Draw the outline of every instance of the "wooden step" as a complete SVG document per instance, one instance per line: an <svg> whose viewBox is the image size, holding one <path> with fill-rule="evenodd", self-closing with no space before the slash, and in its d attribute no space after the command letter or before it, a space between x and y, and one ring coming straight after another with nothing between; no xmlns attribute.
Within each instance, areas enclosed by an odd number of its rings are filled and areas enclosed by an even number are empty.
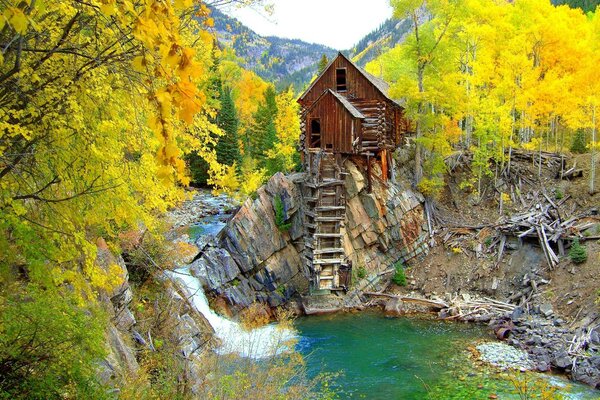
<svg viewBox="0 0 600 400"><path fill-rule="evenodd" d="M343 235L338 233L318 233L314 234L314 237L321 238L339 238L343 237Z"/></svg>
<svg viewBox="0 0 600 400"><path fill-rule="evenodd" d="M315 255L330 254L340 253L344 253L344 249L342 248L327 248L323 249L317 249L313 251L314 256Z"/></svg>
<svg viewBox="0 0 600 400"><path fill-rule="evenodd" d="M317 265L336 264L340 264L344 262L344 260L339 258L335 259L321 259L313 260L313 265Z"/></svg>
<svg viewBox="0 0 600 400"><path fill-rule="evenodd" d="M335 222L344 221L345 219L345 217L341 216L337 216L335 217L316 217L315 221L320 222Z"/></svg>
<svg viewBox="0 0 600 400"><path fill-rule="evenodd" d="M336 186L345 184L344 183L344 181L336 179L332 179L330 180L329 180L317 183L308 182L305 184L307 187L314 188L318 188Z"/></svg>
<svg viewBox="0 0 600 400"><path fill-rule="evenodd" d="M321 207L316 207L315 210L317 212L337 211L343 211L347 208L344 206L325 206Z"/></svg>

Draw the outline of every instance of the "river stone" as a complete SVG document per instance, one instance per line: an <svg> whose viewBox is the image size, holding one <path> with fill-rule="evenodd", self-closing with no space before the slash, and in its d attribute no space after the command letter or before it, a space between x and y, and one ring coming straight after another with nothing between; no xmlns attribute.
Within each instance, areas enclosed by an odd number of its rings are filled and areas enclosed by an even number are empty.
<svg viewBox="0 0 600 400"><path fill-rule="evenodd" d="M496 342L477 344L477 349L480 353L480 359L485 362L489 363L502 369L518 369L531 370L535 368L528 355L525 351L515 348L503 343Z"/></svg>
<svg viewBox="0 0 600 400"><path fill-rule="evenodd" d="M390 316L400 316L404 314L403 302L398 298L391 298L385 303L385 307L384 309L385 315Z"/></svg>

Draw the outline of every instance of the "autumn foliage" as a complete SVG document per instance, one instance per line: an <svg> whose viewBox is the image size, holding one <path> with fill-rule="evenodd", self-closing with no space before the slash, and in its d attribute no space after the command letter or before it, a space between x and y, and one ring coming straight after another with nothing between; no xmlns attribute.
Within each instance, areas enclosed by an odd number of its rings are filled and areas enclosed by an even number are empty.
<svg viewBox="0 0 600 400"><path fill-rule="evenodd" d="M584 135L584 149L597 153L598 106L600 101L600 57L600 18L597 13L584 14L581 10L562 6L556 7L546 0L491 1L487 0L392 0L396 18L407 18L413 25L406 41L369 64L366 68L377 75L382 70L384 78L392 83L392 95L407 99L407 114L416 124L416 183L430 195L439 190L445 170L444 158L458 149L469 149L473 154L472 170L478 183L476 190L480 192L482 178L493 174L496 164L502 173L510 173L512 149L520 147L534 151L563 151L568 149L575 134ZM594 191L594 162L590 174L590 191Z"/></svg>

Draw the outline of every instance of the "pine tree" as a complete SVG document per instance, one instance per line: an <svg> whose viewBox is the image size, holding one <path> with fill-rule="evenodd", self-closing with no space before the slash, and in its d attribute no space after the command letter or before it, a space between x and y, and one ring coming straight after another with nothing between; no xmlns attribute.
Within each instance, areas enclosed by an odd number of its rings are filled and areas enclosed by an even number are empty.
<svg viewBox="0 0 600 400"><path fill-rule="evenodd" d="M572 244L571 248L569 252L569 255L571 259L574 263L579 264L585 262L587 259L587 252L585 248L586 247L581 246L578 239L575 239Z"/></svg>
<svg viewBox="0 0 600 400"><path fill-rule="evenodd" d="M252 126L248 144L251 156L257 161L260 167L266 167L266 152L273 147L277 139L275 120L277 114L276 95L274 88L270 85L264 93L264 101L259 105L258 109L254 115L254 121Z"/></svg>
<svg viewBox="0 0 600 400"><path fill-rule="evenodd" d="M239 122L234 102L232 98L231 89L227 87L221 89L220 97L221 99L221 108L217 117L217 125L223 130L223 136L220 137L216 147L217 159L219 163L227 165L232 165L236 162L239 167L241 161L241 157L238 139L238 128Z"/></svg>
<svg viewBox="0 0 600 400"><path fill-rule="evenodd" d="M323 54L318 64L318 74L321 74L325 69L329 63L329 60L326 54Z"/></svg>
<svg viewBox="0 0 600 400"><path fill-rule="evenodd" d="M219 100L223 89L222 84L222 80L219 73L220 61L220 57L217 51L217 43L213 42L214 46L211 53L212 63L209 69L209 81L207 87L207 101L213 108L219 109ZM191 178L193 185L202 187L207 185L209 176L209 171L210 167L208 162L201 157L195 150L184 157L190 171ZM210 117L208 122L216 124L216 118ZM210 136L216 141L217 139L212 135ZM214 147L210 146L211 150Z"/></svg>
<svg viewBox="0 0 600 400"><path fill-rule="evenodd" d="M574 153L578 153L581 154L586 152L586 144L585 131L582 129L578 129L575 133L571 146L570 150Z"/></svg>

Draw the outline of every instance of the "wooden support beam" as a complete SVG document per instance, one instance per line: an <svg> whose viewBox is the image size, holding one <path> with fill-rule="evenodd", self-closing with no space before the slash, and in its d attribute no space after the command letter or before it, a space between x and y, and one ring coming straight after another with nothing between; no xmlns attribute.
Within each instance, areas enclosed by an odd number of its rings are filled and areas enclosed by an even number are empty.
<svg viewBox="0 0 600 400"><path fill-rule="evenodd" d="M368 186L367 184L368 193L370 193L372 192L372 188L371 169L371 159L369 155L367 155L367 176Z"/></svg>
<svg viewBox="0 0 600 400"><path fill-rule="evenodd" d="M384 183L387 183L388 179L388 166L387 153L387 149L384 148L381 152L381 158L382 178Z"/></svg>
<svg viewBox="0 0 600 400"><path fill-rule="evenodd" d="M323 248L325 249L320 249L314 250L313 254L317 255L328 254L343 253L345 249L341 248Z"/></svg>

